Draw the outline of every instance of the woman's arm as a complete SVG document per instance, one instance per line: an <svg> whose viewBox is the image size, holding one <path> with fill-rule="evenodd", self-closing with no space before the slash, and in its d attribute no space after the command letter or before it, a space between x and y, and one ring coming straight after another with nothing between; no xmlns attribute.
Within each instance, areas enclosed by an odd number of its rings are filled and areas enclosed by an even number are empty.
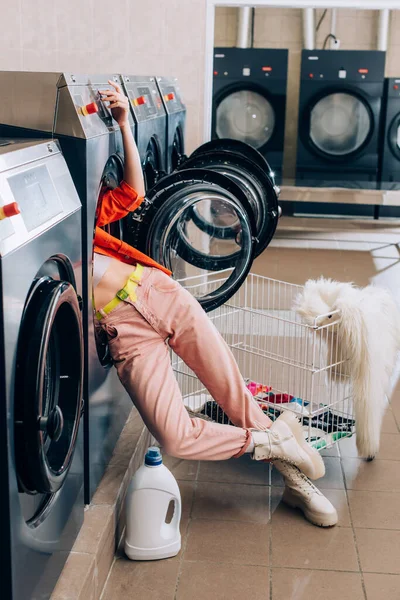
<svg viewBox="0 0 400 600"><path fill-rule="evenodd" d="M124 181L113 190L106 191L101 199L101 203L97 217L97 226L101 227L107 224L120 219L130 212L138 208L143 200L145 189L141 163L140 158L132 133L129 122L129 102L127 97L123 93L120 87L114 82L109 79L109 84L115 89L102 91L101 94L103 100L109 102L108 108L111 110L113 118L119 123L122 136L124 151Z"/></svg>

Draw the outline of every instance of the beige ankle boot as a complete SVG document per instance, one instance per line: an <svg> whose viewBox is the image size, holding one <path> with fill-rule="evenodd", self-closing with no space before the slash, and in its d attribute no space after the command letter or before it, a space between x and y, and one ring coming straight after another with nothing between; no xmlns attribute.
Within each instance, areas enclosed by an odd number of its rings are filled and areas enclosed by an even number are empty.
<svg viewBox="0 0 400 600"><path fill-rule="evenodd" d="M304 439L302 427L293 412L285 411L273 424L270 429L263 431L253 431L254 449L252 458L255 460L281 460L297 467L306 475L312 479L317 479L321 477L325 474L325 467L322 459L318 451L312 448Z"/></svg>
<svg viewBox="0 0 400 600"><path fill-rule="evenodd" d="M285 483L285 488L282 501L291 507L300 509L303 513L306 519L315 525L322 527L330 527L336 525L338 521L337 511L331 503L298 468L282 461L275 461L274 466L282 473Z"/></svg>

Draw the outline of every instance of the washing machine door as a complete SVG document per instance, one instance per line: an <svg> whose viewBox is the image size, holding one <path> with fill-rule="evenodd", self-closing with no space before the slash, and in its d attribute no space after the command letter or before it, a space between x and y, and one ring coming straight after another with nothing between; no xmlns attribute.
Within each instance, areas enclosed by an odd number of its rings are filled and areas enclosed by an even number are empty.
<svg viewBox="0 0 400 600"><path fill-rule="evenodd" d="M163 174L161 171L161 150L158 141L153 137L149 142L143 162L143 173L145 185L145 189L147 190L152 188Z"/></svg>
<svg viewBox="0 0 400 600"><path fill-rule="evenodd" d="M184 138L183 133L181 128L177 128L174 133L174 136L171 149L171 171L174 171L180 164L184 156Z"/></svg>
<svg viewBox="0 0 400 600"><path fill-rule="evenodd" d="M225 302L239 289L250 269L255 254L256 224L247 198L240 186L231 179L219 173L202 169L187 169L170 174L152 188L138 211L129 216L127 228L129 243L172 271L175 278L195 296L206 311L213 310ZM200 215L209 225L206 231L198 226L195 215ZM235 228L235 236L222 236L221 232L225 227L229 229Z"/></svg>
<svg viewBox="0 0 400 600"><path fill-rule="evenodd" d="M272 104L269 99L258 91L251 89L235 89L224 96L217 103L215 113L215 131L218 138L233 138L247 143L257 149L264 147L271 139L275 130L276 120L275 112Z"/></svg>
<svg viewBox="0 0 400 600"><path fill-rule="evenodd" d="M100 185L100 189L99 198L101 198L105 191L110 189L114 189L123 181L124 167L124 160L123 156L117 153L110 156L104 168L104 169ZM121 220L109 224L103 227L107 232L118 239L123 239L123 221Z"/></svg>
<svg viewBox="0 0 400 600"><path fill-rule="evenodd" d="M267 172L246 157L237 153L226 150L211 150L207 152L196 153L182 163L180 168L206 168L224 174L236 182L248 199L257 226L257 241L256 256L262 253L269 244L276 230L279 211L277 189ZM202 231L207 232L212 230L215 236L215 231L218 226L211 211L208 216L212 219L205 218L194 206L193 211L193 219L195 223ZM229 227L225 226L220 228L220 236L225 239L229 237L234 240L240 223L236 223Z"/></svg>
<svg viewBox="0 0 400 600"><path fill-rule="evenodd" d="M373 117L370 109L363 99L350 92L335 92L324 96L316 101L310 110L309 137L312 144L317 151L327 156L339 159L360 152L370 138L373 128Z"/></svg>
<svg viewBox="0 0 400 600"><path fill-rule="evenodd" d="M388 144L391 151L398 161L400 158L400 112L394 118L391 123L388 132Z"/></svg>
<svg viewBox="0 0 400 600"><path fill-rule="evenodd" d="M60 489L69 471L76 443L82 408L83 349L80 302L75 290L72 266L65 257L55 256L45 263L32 285L25 307L21 324L17 355L14 402L15 428L15 451L18 479L21 490L33 494L52 494Z"/></svg>
<svg viewBox="0 0 400 600"><path fill-rule="evenodd" d="M266 172L275 186L274 173L265 157L257 150L248 144L241 141L230 138L222 138L220 139L215 139L205 143L197 148L192 154L191 157L200 155L216 151L228 151L239 155L250 160Z"/></svg>

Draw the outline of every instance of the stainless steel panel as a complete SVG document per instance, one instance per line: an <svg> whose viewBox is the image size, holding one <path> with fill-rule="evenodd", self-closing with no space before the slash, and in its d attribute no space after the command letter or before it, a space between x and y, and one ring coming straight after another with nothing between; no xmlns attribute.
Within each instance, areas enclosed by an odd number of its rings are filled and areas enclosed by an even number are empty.
<svg viewBox="0 0 400 600"><path fill-rule="evenodd" d="M29 185L39 186L43 194L43 207L35 206L35 212L42 210L43 217L37 227L31 228L24 218L23 211L19 214L0 222L0 256L4 257L40 235L45 231L81 208L81 204L65 161L56 143L41 142L33 145L31 149L25 144L12 146L11 158L8 162L21 165L10 169L3 168L8 158L4 153L0 158L0 206L14 202L20 203L20 198L16 196L16 185L13 192L13 182L12 177L30 177ZM51 185L44 186L39 177L44 170L48 175ZM79 229L75 234L75 243L80 244ZM13 231L9 233L9 223L11 223ZM26 202L30 200L26 190ZM46 206L50 208L46 213ZM34 177L37 172L38 177ZM60 241L64 241L61 236Z"/></svg>
<svg viewBox="0 0 400 600"><path fill-rule="evenodd" d="M101 118L100 112L84 116L81 112L82 107L98 100L98 90L109 87L108 79L120 83L120 76L116 74L92 75L74 75L70 73L12 72L0 72L0 88L2 95L2 102L0 106L0 124L8 125L52 134L70 136L85 139L105 135L119 128L116 122L110 118L110 124L105 123Z"/></svg>

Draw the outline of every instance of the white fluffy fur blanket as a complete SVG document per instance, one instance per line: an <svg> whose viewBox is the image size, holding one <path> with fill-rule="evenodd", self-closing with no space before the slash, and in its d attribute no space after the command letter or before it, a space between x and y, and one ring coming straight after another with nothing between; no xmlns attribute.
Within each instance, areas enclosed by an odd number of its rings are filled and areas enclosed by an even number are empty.
<svg viewBox="0 0 400 600"><path fill-rule="evenodd" d="M306 324L313 326L317 316L326 315L317 321L317 325L325 325L336 321L333 335L326 336L328 345L339 344L342 355L348 358L348 370L353 388L353 399L356 424L357 449L360 456L371 459L376 455L379 449L381 426L390 390L390 382L400 344L400 313L392 296L385 290L371 285L364 288L358 288L349 283L341 283L329 279L307 280L302 293L296 299L294 308ZM328 357L334 349L328 347ZM331 378L335 377L338 373L331 373ZM332 315L335 310L341 312Z"/></svg>

